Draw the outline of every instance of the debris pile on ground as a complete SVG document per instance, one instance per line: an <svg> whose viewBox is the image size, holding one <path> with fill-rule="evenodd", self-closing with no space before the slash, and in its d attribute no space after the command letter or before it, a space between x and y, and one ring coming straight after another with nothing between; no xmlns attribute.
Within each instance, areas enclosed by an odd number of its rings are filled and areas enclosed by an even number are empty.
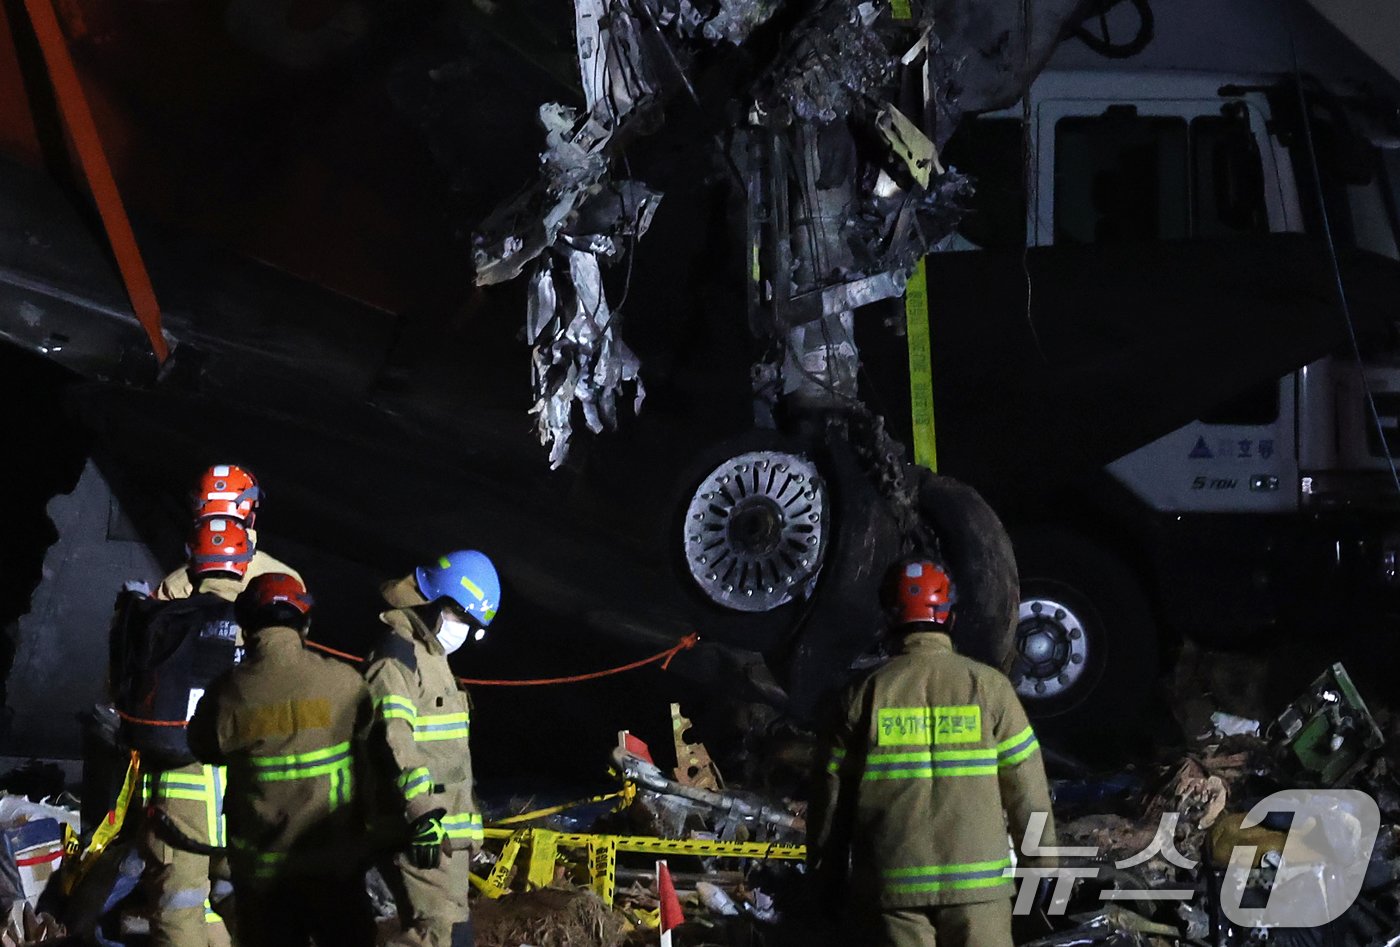
<svg viewBox="0 0 1400 947"><path fill-rule="evenodd" d="M1387 712L1374 719L1343 666L1333 665L1271 720L1257 706L1258 692L1233 691L1231 701L1214 702L1211 688L1196 689L1174 709L1191 740L1187 748L1162 757L1142 772L1062 780L1055 785L1060 845L1079 847L1061 866L1078 879L1069 898L1045 914L1035 947L1096 944L1147 945L1182 943L1228 947L1239 945L1337 943L1389 946L1400 929L1400 828L1393 824L1400 814L1400 785L1396 781L1396 744L1384 738L1395 724ZM1207 676L1229 678L1229 669L1213 668Z"/></svg>
<svg viewBox="0 0 1400 947"><path fill-rule="evenodd" d="M596 945L600 947L618 947L625 941L629 926L618 911L610 909L593 893L583 889L550 887L537 890L510 894L496 900L481 899L473 908L476 943L481 947L576 947L580 945Z"/></svg>
<svg viewBox="0 0 1400 947"><path fill-rule="evenodd" d="M1073 776L1053 781L1061 860L1060 879L1019 889L1034 910L1017 918L1017 943L1034 947L1171 947L1302 947L1323 942L1392 947L1400 943L1400 720L1385 709L1373 715L1342 665L1332 665L1282 709L1193 698L1177 719L1194 723L1185 745L1104 775L1050 752L1051 766ZM533 797L488 809L485 848L474 857L473 912L477 941L483 947L615 947L655 943L660 925L675 926L677 946L818 943L831 934L806 884L804 806L782 796L730 785L676 704L671 706L674 762L623 730L610 760L616 785L585 799L541 807ZM140 856L117 832L134 786L130 772L114 810L82 838L76 806L0 794L0 947L106 933L123 941L147 933L144 920L129 898L144 868ZM383 941L397 934L396 908L387 886L371 871L368 882ZM1281 909L1308 907L1314 916Z"/></svg>
<svg viewBox="0 0 1400 947"><path fill-rule="evenodd" d="M62 861L65 851L65 839L78 830L78 812L47 798L37 803L24 796L0 793L0 835L3 839L3 848L0 852L0 909L4 919L0 934L0 947L9 947L55 940L66 935L65 927L48 913L39 910L40 901Z"/></svg>
<svg viewBox="0 0 1400 947"><path fill-rule="evenodd" d="M10 909L6 925L0 936L0 947L20 947L52 941L65 937L67 932L61 924L51 916L45 913L37 913L29 903L21 901L13 905Z"/></svg>
<svg viewBox="0 0 1400 947"><path fill-rule="evenodd" d="M487 822L487 849L480 858L475 886L477 942L486 945L604 944L654 941L663 912L663 889L675 892L674 907L690 921L676 942L685 944L690 933L703 929L706 943L748 942L754 924L773 925L781 918L778 891L800 886L806 828L797 804L729 786L702 743L691 741L689 721L672 705L676 765L663 768L643 742L623 730L611 761L622 788L570 803L530 809L534 801L517 799ZM659 872L670 878L670 889L658 883Z"/></svg>

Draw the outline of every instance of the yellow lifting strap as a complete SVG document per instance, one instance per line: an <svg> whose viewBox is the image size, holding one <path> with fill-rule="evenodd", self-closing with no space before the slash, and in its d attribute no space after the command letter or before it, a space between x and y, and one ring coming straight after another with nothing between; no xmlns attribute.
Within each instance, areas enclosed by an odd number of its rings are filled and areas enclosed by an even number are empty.
<svg viewBox="0 0 1400 947"><path fill-rule="evenodd" d="M937 473L938 467L935 426L928 297L925 261L921 258L907 283L905 297L906 333L908 351L912 436L915 462Z"/></svg>

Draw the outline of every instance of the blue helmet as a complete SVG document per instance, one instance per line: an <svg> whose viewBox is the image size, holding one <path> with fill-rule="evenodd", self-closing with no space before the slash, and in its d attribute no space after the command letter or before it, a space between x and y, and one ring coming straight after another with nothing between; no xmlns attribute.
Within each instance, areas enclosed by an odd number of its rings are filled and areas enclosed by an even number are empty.
<svg viewBox="0 0 1400 947"><path fill-rule="evenodd" d="M474 550L460 550L443 555L430 565L418 567L414 572L419 590L430 602L442 597L450 598L484 627L490 624L496 613L500 601L501 585L496 569L487 554Z"/></svg>

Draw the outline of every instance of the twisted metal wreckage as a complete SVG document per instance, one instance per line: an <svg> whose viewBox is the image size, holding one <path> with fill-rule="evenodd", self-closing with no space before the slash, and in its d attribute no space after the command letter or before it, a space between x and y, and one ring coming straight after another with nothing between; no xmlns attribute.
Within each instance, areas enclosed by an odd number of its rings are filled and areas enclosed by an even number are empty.
<svg viewBox="0 0 1400 947"><path fill-rule="evenodd" d="M922 4L817 0L799 11L773 59L746 92L745 119L733 127L722 159L746 198L751 331L775 353L753 367L755 398L768 427L780 399L808 408L861 408L853 315L859 307L901 295L922 256L954 229L973 182L939 161L939 151L965 113L1005 106L1019 98L1062 34L1084 12L1084 0L1041 0L1033 11L1026 0L943 0ZM547 138L538 181L490 215L474 238L476 283L490 286L526 274L529 286L525 339L533 346L532 380L537 433L556 469L568 455L574 401L595 434L616 427L618 394L631 382L638 410L646 396L638 359L621 337L621 303L609 306L601 266L619 262L646 232L663 194L639 181L612 177L628 143L657 123L663 101L681 89L699 103L687 71L705 44L743 45L761 28L800 5L773 0L575 0L576 49L585 108L545 103L538 116ZM899 448L879 443L874 457L887 458ZM887 440L877 419L870 434Z"/></svg>

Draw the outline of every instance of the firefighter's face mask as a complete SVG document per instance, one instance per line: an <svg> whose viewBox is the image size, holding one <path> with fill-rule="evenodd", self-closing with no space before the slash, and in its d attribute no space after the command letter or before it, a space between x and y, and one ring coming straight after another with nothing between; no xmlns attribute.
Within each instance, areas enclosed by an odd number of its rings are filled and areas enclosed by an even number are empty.
<svg viewBox="0 0 1400 947"><path fill-rule="evenodd" d="M448 612L444 612L441 617L436 634L437 638L447 654L455 653L472 634L472 626L467 622L455 618Z"/></svg>

